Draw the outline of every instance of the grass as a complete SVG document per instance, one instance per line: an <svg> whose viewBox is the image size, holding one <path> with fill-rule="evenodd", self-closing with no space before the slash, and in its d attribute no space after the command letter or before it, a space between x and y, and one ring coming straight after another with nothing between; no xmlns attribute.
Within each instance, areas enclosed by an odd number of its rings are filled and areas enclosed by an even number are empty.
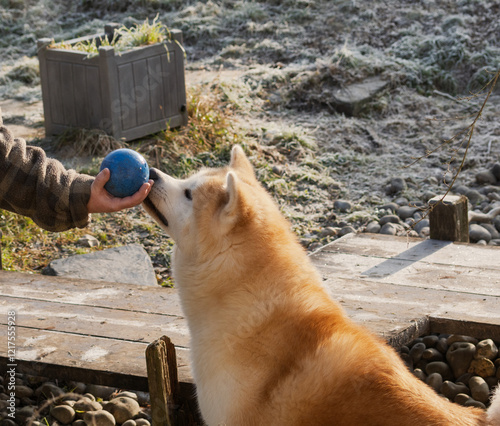
<svg viewBox="0 0 500 426"><path fill-rule="evenodd" d="M0 0L0 97L40 99L36 55L36 38L47 37L64 40L95 33L107 22L123 22L121 41L130 45L154 42L169 33L158 26L160 21L182 30L187 53L187 70L245 70L244 76L206 85L188 86L189 125L181 129L167 130L139 141L132 146L147 157L149 164L179 177L205 166L217 166L227 163L231 145L238 142L245 147L261 181L275 197L285 215L291 219L293 228L307 246L328 241L320 236L320 228L365 221L362 207L346 218L332 218L332 201L347 192L339 182L355 181L358 171L377 167L364 129L373 127L376 139L388 144L378 151L390 150L395 138L400 144L443 139L441 135L428 124L421 125L423 114L440 115L433 107L438 104L431 97L436 89L453 95L479 90L500 67L500 47L496 35L498 27L494 1L446 3L430 0L426 5L394 2L315 2L311 0L222 1L136 0L84 0L68 3L61 0ZM153 225L141 209L110 215L97 215L85 232L98 237L102 248L134 241L143 242L158 269L166 286L170 283L168 274L170 241ZM10 268L36 268L48 260L41 251L57 256L80 251L75 246L80 230L57 237L37 232L34 225L10 216L4 223L4 257ZM372 104L359 120L349 120L336 113L327 103L333 89L378 74L391 81L391 92ZM51 148L59 153L65 151L94 159L78 171L95 174L103 155L122 144L100 132L76 131L63 135ZM96 40L81 48L95 53L99 43L117 43L109 40ZM369 179L386 179L383 170ZM23 253L18 265L12 259ZM402 149L396 154L404 157L407 153ZM443 159L437 158L435 168L439 167ZM28 265L30 254L36 261Z"/></svg>
<svg viewBox="0 0 500 426"><path fill-rule="evenodd" d="M203 166L210 167L215 167L225 164L228 160L231 146L236 143L242 143L243 139L231 125L231 119L233 107L228 101L220 84L214 84L209 86L200 87L189 90L187 94L188 114L188 126L178 129L168 129L141 143L140 151L149 159L149 163L175 176L184 176Z"/></svg>
<svg viewBox="0 0 500 426"><path fill-rule="evenodd" d="M30 219L7 211L0 210L0 228L3 232L3 236L1 241L2 247L2 262L4 270L29 271L39 270L55 257L59 257L63 254L67 255L76 252L74 246L77 241L86 231L77 229L59 233L53 233L43 230Z"/></svg>
<svg viewBox="0 0 500 426"><path fill-rule="evenodd" d="M65 147L70 146L74 148L72 151L76 156L92 156L99 157L107 154L113 150L125 147L125 142L119 141L108 135L103 130L97 129L87 129L79 128L77 129L69 129L56 138L55 146L55 150L59 151Z"/></svg>
<svg viewBox="0 0 500 426"><path fill-rule="evenodd" d="M148 18L141 24L136 24L130 28L123 26L116 30L115 34L116 40L114 43L118 51L134 47L149 45L163 42L163 41L171 39L170 32L167 26L158 21L158 14L150 24Z"/></svg>
<svg viewBox="0 0 500 426"><path fill-rule="evenodd" d="M85 229L77 229L59 233L50 233L38 227L32 220L7 211L0 211L0 227L3 231L2 246L3 267L7 270L38 272L53 259L138 242L142 243L150 255L156 268L159 281L162 286L173 286L169 273L171 242L139 206L131 210L105 215L94 215L91 224ZM217 166L227 163L232 143L243 142L231 127L229 118L231 109L220 86L211 86L188 92L188 103L189 125L185 128L168 130L136 143L132 147L140 150L146 157L150 165L159 167L180 178L203 166ZM116 140L100 131L79 129L68 131L55 140L55 150L59 151L65 147L73 148L74 155L89 155L93 157L92 165L78 171L93 174L98 172L100 161L111 150L124 146L123 142ZM84 248L77 245L78 239L85 234L94 235L100 242L100 248Z"/></svg>
<svg viewBox="0 0 500 426"><path fill-rule="evenodd" d="M233 114L242 109L239 100L243 88L233 87L216 82L187 90L189 125L179 129L169 129L134 143L131 147L138 150L146 157L149 164L159 168L174 176L183 177L202 167L215 167L226 165L229 160L231 147L236 143L241 144L250 156L260 180L276 198L285 214L292 219L294 228L299 235L304 234L312 227L308 215L297 210L301 204L322 204L325 211L329 208L328 198L339 185L328 176L328 171L315 156L316 147L315 141L296 128L288 126L271 132L270 151L262 150L252 137L246 134L246 129L235 126L232 120ZM94 251L139 241L149 253L158 272L159 282L164 286L172 286L170 275L170 251L172 244L139 206L129 211L105 215L94 215L92 223L84 230L74 230L56 234L43 231L30 220L8 212L2 212L0 227L5 230L2 244L5 269L27 271L40 270L54 258ZM78 155L89 155L94 158L91 165L78 171L96 174L101 160L111 150L125 145L98 131L71 130L55 140L56 151L69 147ZM100 242L100 248L82 248L77 245L77 240L84 234L94 235ZM284 162L291 165L281 177L273 169ZM319 238L311 238L306 243L316 242Z"/></svg>
<svg viewBox="0 0 500 426"><path fill-rule="evenodd" d="M132 49L136 47L145 46L163 42L171 39L170 31L167 26L158 21L158 15L150 22L147 18L140 24L136 23L131 27L122 26L115 30L113 38L110 41L106 36L94 38L78 42L74 44L64 41L58 43L52 42L48 48L80 51L86 53L91 57L97 55L101 46L112 46L117 52L121 52Z"/></svg>

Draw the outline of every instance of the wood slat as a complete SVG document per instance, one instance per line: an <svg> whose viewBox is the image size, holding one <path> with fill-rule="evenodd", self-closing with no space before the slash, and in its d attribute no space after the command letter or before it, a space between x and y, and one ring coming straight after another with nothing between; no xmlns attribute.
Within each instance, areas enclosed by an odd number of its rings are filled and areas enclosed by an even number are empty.
<svg viewBox="0 0 500 426"><path fill-rule="evenodd" d="M461 293L485 294L495 296L500 296L500 273L494 269L485 269L460 266L429 263L418 261L401 260L397 258L383 259L372 257L362 257L351 254L337 253L317 253L314 258L317 267L322 270L323 276L333 276L355 278L361 280L369 279L375 282L391 283L397 285L425 288L441 289Z"/></svg>
<svg viewBox="0 0 500 426"><path fill-rule="evenodd" d="M70 127L76 127L77 125L75 97L75 84L73 72L73 64L69 62L60 62L60 89L62 93L62 107L64 115L65 124Z"/></svg>
<svg viewBox="0 0 500 426"><path fill-rule="evenodd" d="M122 52L116 56L116 61L118 65L124 64L137 61L148 58L152 56L161 55L166 53L167 49L169 50L173 49L172 44L173 43L167 42L163 43L159 43L154 45L149 45L147 49L141 48L129 50Z"/></svg>
<svg viewBox="0 0 500 426"><path fill-rule="evenodd" d="M73 86L74 95L75 107L76 121L77 125L82 127L89 128L90 126L90 122L89 117L90 113L89 108L89 99L87 83L86 72L86 68L82 65L78 64L74 64L72 68L74 76L74 80L80 83Z"/></svg>
<svg viewBox="0 0 500 426"><path fill-rule="evenodd" d="M9 296L37 300L51 301L71 305L82 305L140 312L183 316L179 298L175 290L167 288L144 286L129 284L117 283L95 282L73 278L55 277L33 274L25 274L16 272L0 271L0 296Z"/></svg>
<svg viewBox="0 0 500 426"><path fill-rule="evenodd" d="M87 66L85 67L86 75L87 95L89 128L102 128L103 123L101 121L103 118L103 107L102 102L103 96L101 92L101 82L99 68Z"/></svg>
<svg viewBox="0 0 500 426"><path fill-rule="evenodd" d="M48 94L51 116L54 124L64 124L64 115L61 85L61 79L60 64L58 61L46 60L47 72L47 86L49 90Z"/></svg>
<svg viewBox="0 0 500 426"><path fill-rule="evenodd" d="M137 106L137 126L152 122L151 115L150 98L149 83L147 62L146 58L133 63L133 72L135 85L134 87L136 104Z"/></svg>
<svg viewBox="0 0 500 426"><path fill-rule="evenodd" d="M390 331L403 327L409 322L426 315L437 317L442 316L448 318L476 321L493 324L500 324L500 316L498 315L499 297L473 294L463 294L442 290L438 290L427 288L420 288L416 290L412 287L381 283L368 280L362 280L342 278L328 278L324 283L329 293L333 299L341 303L353 320L366 326L376 333L381 334L383 330Z"/></svg>
<svg viewBox="0 0 500 426"><path fill-rule="evenodd" d="M164 119L166 113L162 110L165 103L162 90L160 90L162 80L161 61L160 56L156 56L154 57L148 58L147 62L149 81L149 85L151 117L151 121L158 121Z"/></svg>
<svg viewBox="0 0 500 426"><path fill-rule="evenodd" d="M137 126L137 107L135 99L135 87L133 68L132 64L127 63L118 66L119 95L120 101L122 129L126 130Z"/></svg>
<svg viewBox="0 0 500 426"><path fill-rule="evenodd" d="M20 327L16 327L16 371L20 372L35 373L40 376L63 380L74 380L97 384L147 391L147 376L145 356L146 347L150 342L143 343L65 333L51 330L43 330ZM188 353L186 349L178 348L177 353L179 380L185 383L192 383L191 374L188 363ZM1 347L0 352L0 366L6 367L7 359ZM0 327L0 338L5 341L7 334L6 327Z"/></svg>
<svg viewBox="0 0 500 426"><path fill-rule="evenodd" d="M319 253L349 253L364 256L379 258L394 258L408 260L420 261L435 264L457 265L467 267L500 270L500 247L492 246L481 246L473 244L455 243L433 240L423 240L414 238L396 237L373 234L350 234L322 248Z"/></svg>
<svg viewBox="0 0 500 426"><path fill-rule="evenodd" d="M176 346L189 347L189 333L186 322L183 317L172 316L89 306L79 305L70 306L61 303L4 296L0 301L0 324L5 324L8 312L14 310L17 314L17 325L22 327L45 330L56 330L61 332L140 342L149 342L153 341L163 334L168 335Z"/></svg>
<svg viewBox="0 0 500 426"><path fill-rule="evenodd" d="M161 55L161 60L162 78L163 84L162 84L164 104L163 109L165 116L167 119L178 114L177 84L177 77L175 65L176 60L175 53L176 52L170 51L168 56L165 54Z"/></svg>

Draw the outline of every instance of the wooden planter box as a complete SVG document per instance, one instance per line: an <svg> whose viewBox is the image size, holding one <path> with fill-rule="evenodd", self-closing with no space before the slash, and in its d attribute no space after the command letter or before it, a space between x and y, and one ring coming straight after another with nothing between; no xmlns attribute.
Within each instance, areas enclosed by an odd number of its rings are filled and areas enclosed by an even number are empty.
<svg viewBox="0 0 500 426"><path fill-rule="evenodd" d="M187 117L184 66L184 52L180 45L182 41L182 32L178 30L171 30L172 41L135 48L129 51L117 53L111 46L100 46L98 56L89 57L87 53L62 49L49 49L50 39L38 39L38 53L45 120L46 135L55 135L76 127L103 130L117 139L133 140L162 130L187 124ZM105 34L70 40L69 44L106 36L112 38L115 25L107 25Z"/></svg>

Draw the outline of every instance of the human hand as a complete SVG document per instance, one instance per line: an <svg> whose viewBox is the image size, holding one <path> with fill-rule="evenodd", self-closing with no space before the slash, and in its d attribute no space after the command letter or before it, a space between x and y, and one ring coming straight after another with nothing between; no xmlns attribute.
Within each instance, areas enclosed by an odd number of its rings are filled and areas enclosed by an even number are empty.
<svg viewBox="0 0 500 426"><path fill-rule="evenodd" d="M146 198L150 191L154 182L150 180L142 185L140 189L134 194L130 196L122 198L116 197L110 194L104 187L110 177L110 173L109 169L105 168L97 175L91 186L91 194L88 202L87 207L89 213L107 213L114 212L135 206L141 203Z"/></svg>

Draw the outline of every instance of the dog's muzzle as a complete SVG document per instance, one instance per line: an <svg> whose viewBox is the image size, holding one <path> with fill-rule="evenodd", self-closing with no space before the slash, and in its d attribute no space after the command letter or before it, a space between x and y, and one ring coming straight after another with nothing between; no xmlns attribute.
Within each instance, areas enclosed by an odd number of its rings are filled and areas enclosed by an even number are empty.
<svg viewBox="0 0 500 426"><path fill-rule="evenodd" d="M157 220L161 222L164 226L168 227L168 221L164 215L158 210L156 206L151 199L151 192L143 202L144 204L150 212L151 215L157 218ZM149 178L156 183L160 178L159 174L158 174L156 169L150 167L150 174ZM154 185L153 188L154 191Z"/></svg>

